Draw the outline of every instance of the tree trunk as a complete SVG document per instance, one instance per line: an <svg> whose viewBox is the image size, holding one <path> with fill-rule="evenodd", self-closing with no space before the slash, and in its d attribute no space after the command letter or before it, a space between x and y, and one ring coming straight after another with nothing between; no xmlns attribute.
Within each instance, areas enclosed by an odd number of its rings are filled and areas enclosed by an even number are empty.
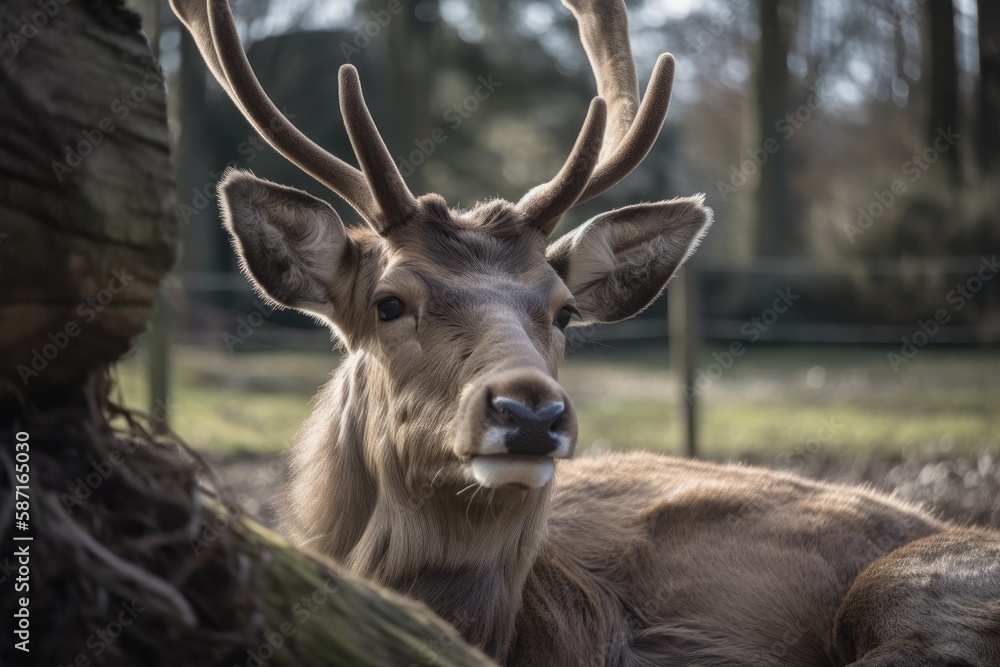
<svg viewBox="0 0 1000 667"><path fill-rule="evenodd" d="M978 160L982 174L989 174L1000 170L1000 4L995 0L979 0L979 45L980 79L978 91Z"/></svg>
<svg viewBox="0 0 1000 667"><path fill-rule="evenodd" d="M175 262L177 233L162 76L133 15L109 9L111 2L53 2L51 17L32 0L8 0L0 17L0 60L0 176L0 377L35 398L74 392L94 369L115 360L129 349L131 339L147 328L158 283Z"/></svg>
<svg viewBox="0 0 1000 667"><path fill-rule="evenodd" d="M762 149L768 140L782 141L781 136L775 128L788 111L789 81L787 62L791 36L793 32L797 7L795 0L759 0L759 15L761 33L756 75L756 92L758 131L754 149ZM758 254L783 254L794 241L788 214L788 145L782 144L776 152L767 151L767 161L761 166L756 199L756 245Z"/></svg>
<svg viewBox="0 0 1000 667"><path fill-rule="evenodd" d="M192 272L219 270L220 239L226 239L214 217L215 201L215 179L211 178L211 143L207 130L208 111L206 82L207 68L188 30L180 29L180 65L177 75L179 137L177 142L176 167L178 178L179 201L184 205L179 209L183 226L184 256L181 269Z"/></svg>
<svg viewBox="0 0 1000 667"><path fill-rule="evenodd" d="M435 49L434 37L440 29L441 19L426 21L417 18L414 13L418 4L423 12L435 17L439 11L438 0L425 0L421 3L403 3L401 12L392 15L385 29L374 38L368 60L370 81L366 82L376 96L376 104L369 104L374 109L380 132L398 164L415 150L419 150L415 142L423 142L429 138L434 127L433 119L440 116L441 110L431 109L431 95L435 85L434 69L431 64ZM416 193L429 191L423 171L422 161L411 170L402 167L408 186ZM386 3L381 0L365 0L358 5L359 24L370 20L373 15L386 12ZM397 63L407 63L403 68Z"/></svg>
<svg viewBox="0 0 1000 667"><path fill-rule="evenodd" d="M929 0L925 5L925 65L930 77L929 86L925 91L929 104L925 132L925 142L931 147L939 136L939 131L960 131L959 112L958 69L956 55L955 24L953 0ZM960 146L956 144L940 155L949 179L955 183L960 182Z"/></svg>

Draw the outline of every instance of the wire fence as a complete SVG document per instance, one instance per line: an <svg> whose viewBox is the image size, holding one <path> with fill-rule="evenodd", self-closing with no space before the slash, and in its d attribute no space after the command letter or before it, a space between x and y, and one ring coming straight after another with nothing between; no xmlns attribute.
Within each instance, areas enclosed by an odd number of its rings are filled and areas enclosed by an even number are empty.
<svg viewBox="0 0 1000 667"><path fill-rule="evenodd" d="M842 308L824 308L821 297L804 310L791 302L799 298L790 286L784 295L779 287L776 297L762 288L741 294L742 302L727 311L712 304L717 292L731 291L725 285L743 287L748 284L772 285L842 285L850 281L874 279L889 286L928 282L969 287L968 299L976 299L981 314L971 321L951 321L951 309L958 310L964 305L942 303L939 309L930 308L920 317L945 317L923 344L946 345L1000 345L1000 280L993 282L992 257L942 257L938 258L876 258L832 263L796 258L764 258L743 264L702 261L690 262L671 283L668 308L611 326L589 327L574 332L571 343L670 343L671 365L685 399L680 406L686 450L691 456L697 453L698 393L684 390L693 386L701 347L761 341L778 344L898 345L914 334L925 321L844 321ZM273 310L257 297L246 277L234 272L198 272L181 274L167 289L168 299L162 299L150 343L150 393L153 401L168 402L169 347L175 343L210 347L227 346L231 352L266 349L295 350L329 350L333 344L329 332L308 319ZM795 316L784 315L795 306L798 310Z"/></svg>
<svg viewBox="0 0 1000 667"><path fill-rule="evenodd" d="M701 306L713 296L704 286L718 277L731 284L755 277L773 278L774 283L800 284L805 278L817 282L876 277L898 282L916 277L975 276L983 264L983 257L941 257L937 258L879 258L831 263L795 258L761 258L749 263L693 262L687 267L695 286L692 295L696 302L688 316L697 318L697 338L708 341L738 340L745 337L746 318L714 316ZM236 272L193 272L183 274L175 290L184 293L183 320L173 331L174 339L194 344L216 345L224 333L253 307L253 289L245 277ZM813 317L808 320L779 318L758 333L759 340L777 343L882 345L895 343L913 331L914 323L851 322ZM270 317L258 328L256 344L291 349L302 347L329 348L329 334L303 317L288 324L286 318ZM644 316L610 326L589 327L582 336L600 342L623 341L653 341L669 338L670 318L664 315ZM933 338L931 344L1000 344L1000 321L992 317L989 321L967 324L951 323ZM983 286L1000 295L1000 282ZM226 295L226 299L210 299L211 295Z"/></svg>

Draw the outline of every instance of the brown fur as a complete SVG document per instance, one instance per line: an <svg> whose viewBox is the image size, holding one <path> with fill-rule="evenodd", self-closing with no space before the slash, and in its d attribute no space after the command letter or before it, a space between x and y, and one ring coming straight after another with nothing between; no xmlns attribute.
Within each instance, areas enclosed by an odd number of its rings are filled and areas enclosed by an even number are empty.
<svg viewBox="0 0 1000 667"><path fill-rule="evenodd" d="M551 493L499 490L486 497L465 501L453 485L428 483L392 497L395 506L368 515L353 505L330 501L358 484L339 459L349 452L331 453L327 436L311 430L347 406L331 406L323 400L301 436L291 488L299 527L322 507L331 528L363 533L383 550L360 557L348 538L334 551L316 523L299 538L351 565L356 572L420 599L453 623L472 618L464 636L508 665L844 665L872 650L895 651L893 631L926 637L926 646L940 646L932 631L947 622L950 657L970 656L968 665L993 666L1000 652L996 534L981 531L974 541L912 506L868 490L823 484L756 468L708 464L645 454L621 454L561 462ZM963 562L950 563L950 578L928 595L946 602L929 605L914 594L908 600L888 589L912 582L911 566L897 564L894 549L932 534L968 547ZM863 597L850 588L858 574L873 562L886 571L865 575L873 582ZM885 630L874 637L866 634L855 651L852 636L878 622ZM899 600L892 608L911 612L886 619L882 595ZM920 664L908 651L893 665ZM974 586L955 586L973 576ZM324 502L307 499L317 493Z"/></svg>
<svg viewBox="0 0 1000 667"><path fill-rule="evenodd" d="M347 358L320 395L293 454L287 527L297 541L331 556L355 573L423 601L504 664L541 666L772 665L995 667L1000 664L1000 534L952 527L909 505L869 490L827 485L757 468L716 465L637 453L569 460L576 440L576 413L556 379L565 344L564 325L625 320L649 305L696 247L712 220L700 197L630 206L598 216L550 246L545 238L566 209L609 188L633 169L649 149L668 109L674 59L662 56L640 103L621 0L566 0L578 20L603 100L595 100L575 149L559 175L515 204L494 200L457 212L436 195L411 196L368 115L354 69L341 70L342 108L361 172L313 145L282 118L270 142L353 204L370 227L347 229L329 204L239 171L228 173L220 186L224 217L246 272L266 297L326 321L346 348ZM172 0L222 85L259 130L277 113L249 71L225 0Z"/></svg>
<svg viewBox="0 0 1000 667"><path fill-rule="evenodd" d="M930 535L953 535L953 529L911 506L872 491L827 485L755 468L713 465L637 453L560 462L555 481L541 490L465 489L464 451L476 435L463 435L455 445L453 421L461 389L506 367L533 364L555 376L562 344L531 325L531 312L545 312L544 293L562 286L541 259L541 235L508 235L492 208L486 234L469 225L469 213L459 221L402 228L385 245L388 259L363 282L346 280L365 303L374 274L388 275L394 292L423 305L426 321L403 338L357 340L345 364L319 397L294 454L288 523L299 541L334 557L358 573L421 600L445 618L462 626L465 637L510 665L746 665L842 665L856 629L868 626L881 609L872 599L848 594L856 577L868 564L885 561L888 579L909 576L886 554ZM974 551L953 576L997 577L987 567L992 552L984 547ZM678 204L673 230L686 229L696 238L702 227L684 224L690 203ZM950 617L959 627L967 624L957 612L966 594L946 586L940 594L956 594ZM547 252L573 263L572 242L560 241ZM969 645L996 646L986 630L968 638ZM639 226L632 240L664 242ZM644 285L620 280L616 289L645 289ZM690 243L676 244L675 257L686 257ZM997 546L997 536L983 532L982 544ZM834 641L835 620L847 638ZM884 645L872 640L857 655ZM619 231L620 213L608 215ZM612 242L610 250L632 247Z"/></svg>
<svg viewBox="0 0 1000 667"><path fill-rule="evenodd" d="M834 633L839 653L848 661L863 657L856 665L867 667L918 665L962 667L1000 664L1000 539L989 531L952 529L913 542L872 563L857 577L838 612Z"/></svg>

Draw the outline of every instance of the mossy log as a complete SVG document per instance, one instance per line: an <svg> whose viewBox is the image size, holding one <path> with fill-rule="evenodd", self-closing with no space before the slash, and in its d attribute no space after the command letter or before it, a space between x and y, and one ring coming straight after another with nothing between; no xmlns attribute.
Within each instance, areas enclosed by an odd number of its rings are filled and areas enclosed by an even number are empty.
<svg viewBox="0 0 1000 667"><path fill-rule="evenodd" d="M106 401L108 382L96 376L87 384L87 408L23 412L12 427L0 428L0 499L0 543L17 547L11 536L30 536L30 632L28 636L0 642L0 664L227 667L422 666L468 667L493 664L479 651L465 644L457 631L420 604L350 576L327 559L300 550L243 515L237 504L206 493L199 479L212 476L194 453L168 436L151 436L146 423ZM27 526L14 524L11 488L15 461L12 443L26 441L30 461ZM15 595L0 597L0 615L11 620L20 605ZM30 655L19 651L17 642L27 637ZM113 429L105 416L110 414L123 426Z"/></svg>
<svg viewBox="0 0 1000 667"><path fill-rule="evenodd" d="M275 660L273 664L304 665L416 665L465 666L494 664L477 650L465 645L458 631L441 621L422 605L407 601L395 594L352 579L334 568L294 549L283 539L254 522L246 522L248 548L259 555L259 571L264 591L279 591L266 601L273 618L286 618L291 601L293 618L284 629L300 634L296 644L289 649L294 655L290 661ZM272 620L273 627L280 633L282 626ZM314 606L319 608L313 615L309 610ZM265 639L277 638L273 633Z"/></svg>

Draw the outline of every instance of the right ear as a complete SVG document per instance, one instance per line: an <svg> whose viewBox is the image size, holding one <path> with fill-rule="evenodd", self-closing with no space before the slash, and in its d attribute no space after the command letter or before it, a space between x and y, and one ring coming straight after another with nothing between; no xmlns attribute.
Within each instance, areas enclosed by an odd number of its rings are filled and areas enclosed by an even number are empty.
<svg viewBox="0 0 1000 667"><path fill-rule="evenodd" d="M704 206L704 195L629 206L598 215L549 246L545 256L574 295L580 316L573 324L613 323L635 316L656 300L679 268L693 252L711 224L712 210Z"/></svg>
<svg viewBox="0 0 1000 667"><path fill-rule="evenodd" d="M333 314L332 284L343 267L351 246L342 220L329 204L302 191L260 179L245 171L231 170L221 180L218 189L224 225L231 235L243 269L265 296L278 304L331 318Z"/></svg>

